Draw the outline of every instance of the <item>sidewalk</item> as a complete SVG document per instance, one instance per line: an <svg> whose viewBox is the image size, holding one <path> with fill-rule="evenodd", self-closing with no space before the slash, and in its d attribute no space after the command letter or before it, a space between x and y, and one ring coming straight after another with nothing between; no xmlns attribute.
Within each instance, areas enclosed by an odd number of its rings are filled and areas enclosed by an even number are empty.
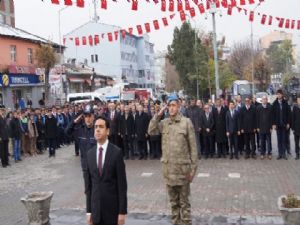
<svg viewBox="0 0 300 225"><path fill-rule="evenodd" d="M257 217L225 216L210 216L193 217L193 225L284 225L281 217L274 216L266 217ZM50 215L51 219L51 225L86 225L86 216L84 211L79 209L57 209L52 211ZM126 219L126 224L129 225L171 225L168 217L164 215L137 214L129 214Z"/></svg>

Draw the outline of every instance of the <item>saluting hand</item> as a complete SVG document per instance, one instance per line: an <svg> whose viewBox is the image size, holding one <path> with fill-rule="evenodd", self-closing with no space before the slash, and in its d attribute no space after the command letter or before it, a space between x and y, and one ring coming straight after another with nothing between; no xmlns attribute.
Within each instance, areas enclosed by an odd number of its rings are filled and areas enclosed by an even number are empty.
<svg viewBox="0 0 300 225"><path fill-rule="evenodd" d="M166 111L167 105L165 105L165 107L164 105L160 111L159 110L158 116L161 116L159 117L163 116L165 109Z"/></svg>

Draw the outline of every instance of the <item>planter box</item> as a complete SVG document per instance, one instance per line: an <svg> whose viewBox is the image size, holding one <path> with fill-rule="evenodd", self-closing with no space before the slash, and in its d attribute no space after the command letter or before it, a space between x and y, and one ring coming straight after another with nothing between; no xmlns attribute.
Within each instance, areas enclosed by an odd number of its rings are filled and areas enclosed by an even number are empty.
<svg viewBox="0 0 300 225"><path fill-rule="evenodd" d="M285 198L288 196L280 196L278 199L278 207L282 215L283 219L285 225L300 225L300 208L284 208L282 202L282 198L285 197ZM298 198L299 198L299 196L295 196Z"/></svg>
<svg viewBox="0 0 300 225"><path fill-rule="evenodd" d="M30 194L23 198L21 198L21 202L24 204L27 211L28 219L28 225L50 225L50 220L49 216L50 206L51 200L53 196L53 192L36 192Z"/></svg>

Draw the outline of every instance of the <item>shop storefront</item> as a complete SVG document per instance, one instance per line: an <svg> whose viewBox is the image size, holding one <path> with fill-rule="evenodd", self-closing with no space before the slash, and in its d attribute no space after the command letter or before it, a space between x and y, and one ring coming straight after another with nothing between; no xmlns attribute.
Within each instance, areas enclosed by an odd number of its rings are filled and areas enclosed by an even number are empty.
<svg viewBox="0 0 300 225"><path fill-rule="evenodd" d="M2 98L2 104L7 108L15 109L18 105L21 98L27 103L28 99L32 101L32 107L39 107L38 101L43 98L44 90L44 75L28 74L19 74L15 73L3 74L0 73L0 102Z"/></svg>

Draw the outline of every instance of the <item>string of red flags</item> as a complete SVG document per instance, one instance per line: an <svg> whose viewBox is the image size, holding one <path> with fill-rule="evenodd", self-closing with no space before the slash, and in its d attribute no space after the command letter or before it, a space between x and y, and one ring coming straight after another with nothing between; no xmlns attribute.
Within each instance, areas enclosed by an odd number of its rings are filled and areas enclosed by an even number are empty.
<svg viewBox="0 0 300 225"><path fill-rule="evenodd" d="M143 24L136 25L135 27L130 27L126 29L121 29L110 32L98 34L90 35L79 37L67 37L69 38L63 37L63 42L64 46L69 41L73 42L76 46L83 46L87 45L91 46L98 45L102 42L101 41L107 40L110 42L116 41L120 39L120 38L124 39L126 36L126 34L133 35L135 33L140 36L144 34L149 33L155 30L158 30L169 25L169 21L172 20L175 16L175 14L171 14L170 16L164 17L160 19L156 19L151 22L147 22ZM180 15L180 18L183 14L185 15L183 11ZM186 18L181 18L183 22Z"/></svg>

